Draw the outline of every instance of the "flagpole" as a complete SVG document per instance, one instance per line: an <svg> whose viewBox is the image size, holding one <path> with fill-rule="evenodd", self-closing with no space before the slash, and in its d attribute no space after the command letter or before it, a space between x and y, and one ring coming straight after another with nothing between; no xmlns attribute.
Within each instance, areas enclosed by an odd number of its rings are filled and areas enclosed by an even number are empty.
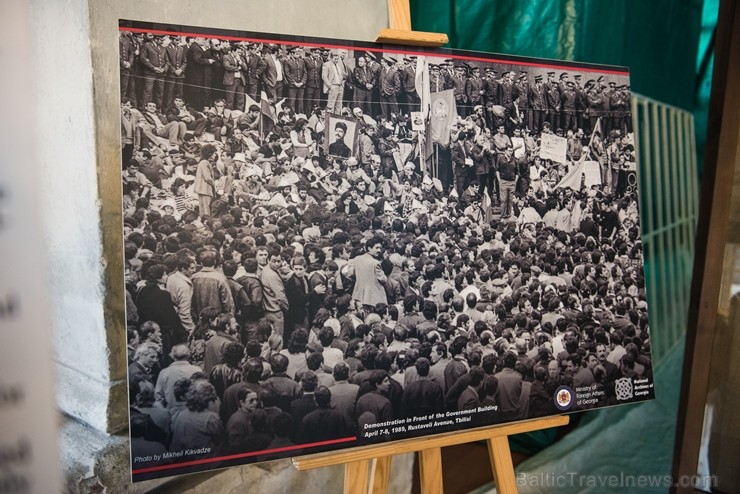
<svg viewBox="0 0 740 494"><path fill-rule="evenodd" d="M598 117L591 134L588 146L589 148L589 154L592 154L591 148L594 136L596 130L600 130L600 123L601 117Z"/></svg>
<svg viewBox="0 0 740 494"><path fill-rule="evenodd" d="M434 172L434 178L439 178L439 155L438 151L439 145L436 141L434 144L435 150L435 159L433 160Z"/></svg>

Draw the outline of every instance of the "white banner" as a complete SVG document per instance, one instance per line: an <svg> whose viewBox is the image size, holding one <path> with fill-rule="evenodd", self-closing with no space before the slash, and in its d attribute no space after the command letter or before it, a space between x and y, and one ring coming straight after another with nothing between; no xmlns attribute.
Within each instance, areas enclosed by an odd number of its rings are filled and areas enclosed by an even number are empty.
<svg viewBox="0 0 740 494"><path fill-rule="evenodd" d="M555 136L557 135L542 133L541 138L540 157L543 159L549 159L555 162L562 163L566 163L567 145L567 139L563 137Z"/></svg>

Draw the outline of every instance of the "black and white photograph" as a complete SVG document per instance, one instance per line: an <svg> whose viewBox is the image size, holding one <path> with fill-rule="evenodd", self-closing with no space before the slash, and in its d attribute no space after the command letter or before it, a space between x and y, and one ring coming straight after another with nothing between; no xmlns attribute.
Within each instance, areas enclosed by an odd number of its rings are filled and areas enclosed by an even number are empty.
<svg viewBox="0 0 740 494"><path fill-rule="evenodd" d="M121 153L132 479L137 481L654 399L651 341L644 273L629 74L626 68L438 49L389 47L377 44L120 21Z"/></svg>
<svg viewBox="0 0 740 494"><path fill-rule="evenodd" d="M327 113L324 141L327 147L326 151L327 157L345 159L356 155L357 140L359 136L358 127L358 119L354 118L349 118L339 115ZM361 125L365 125L364 120Z"/></svg>

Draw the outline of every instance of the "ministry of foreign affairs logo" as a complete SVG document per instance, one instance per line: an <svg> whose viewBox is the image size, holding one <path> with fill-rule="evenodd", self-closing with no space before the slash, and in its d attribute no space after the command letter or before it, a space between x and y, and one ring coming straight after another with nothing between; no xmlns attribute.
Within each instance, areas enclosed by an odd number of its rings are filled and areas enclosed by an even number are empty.
<svg viewBox="0 0 740 494"><path fill-rule="evenodd" d="M554 398L554 402L557 408L564 411L569 409L572 407L574 399L573 398L573 392L571 388L567 386L559 386L555 392Z"/></svg>
<svg viewBox="0 0 740 494"><path fill-rule="evenodd" d="M446 100L441 97L433 102L432 109L432 114L434 118L442 120L442 119L446 119L449 113L449 106Z"/></svg>
<svg viewBox="0 0 740 494"><path fill-rule="evenodd" d="M627 377L623 377L615 381L615 392L617 400L628 400L633 398L633 383L631 378Z"/></svg>

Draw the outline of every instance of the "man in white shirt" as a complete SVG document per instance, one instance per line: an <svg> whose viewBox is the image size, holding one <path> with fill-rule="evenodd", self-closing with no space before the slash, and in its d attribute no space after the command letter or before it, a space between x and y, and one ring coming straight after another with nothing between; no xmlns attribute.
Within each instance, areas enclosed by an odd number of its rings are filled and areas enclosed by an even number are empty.
<svg viewBox="0 0 740 494"><path fill-rule="evenodd" d="M345 67L338 52L334 52L330 61L322 65L322 73L323 89L327 96L327 111L338 114L340 114L342 109L344 89L344 82L347 76L347 72Z"/></svg>

